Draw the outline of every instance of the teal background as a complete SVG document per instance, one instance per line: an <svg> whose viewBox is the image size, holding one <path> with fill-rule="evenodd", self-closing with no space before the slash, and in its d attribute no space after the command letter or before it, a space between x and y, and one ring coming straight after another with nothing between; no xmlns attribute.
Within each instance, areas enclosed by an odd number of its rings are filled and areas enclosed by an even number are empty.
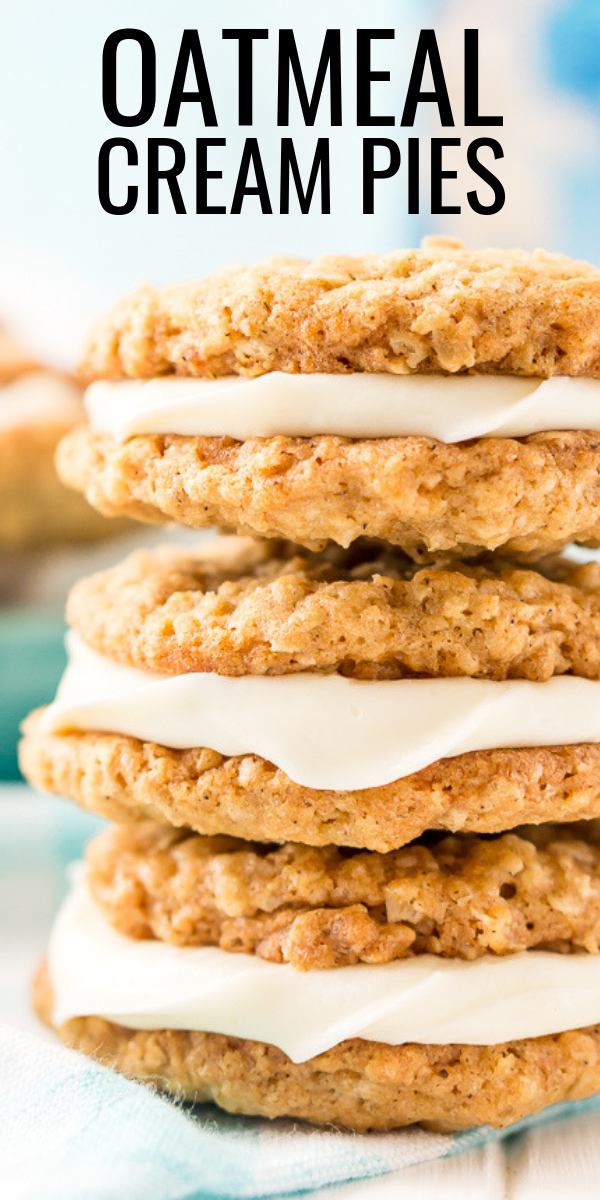
<svg viewBox="0 0 600 1200"><path fill-rule="evenodd" d="M19 724L32 709L51 700L66 661L64 646L65 627L61 612L55 608L33 607L29 608L0 610L0 779L13 780L19 777L16 749L19 733Z"/></svg>

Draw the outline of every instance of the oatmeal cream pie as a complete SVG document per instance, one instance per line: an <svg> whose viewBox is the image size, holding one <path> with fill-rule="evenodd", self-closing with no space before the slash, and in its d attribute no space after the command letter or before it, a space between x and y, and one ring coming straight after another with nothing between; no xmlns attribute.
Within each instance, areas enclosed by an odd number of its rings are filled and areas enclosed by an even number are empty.
<svg viewBox="0 0 600 1200"><path fill-rule="evenodd" d="M276 1117L282 1115L359 1130L385 1130L418 1122L443 1131L485 1123L502 1127L558 1101L579 1099L600 1090L600 954L539 949L503 954L488 953L471 961L426 952L386 962L360 962L333 970L295 970L293 965L207 945L173 945L116 931L91 893L98 888L97 863L94 885L82 873L58 916L35 988L36 1010L64 1041L120 1071L188 1100L213 1100L228 1111ZM574 883L567 880L567 859L585 876L595 871L579 842L565 843L565 862L559 867L560 849L538 850L519 835L511 848L532 878L523 882L522 901L531 903L532 924L545 906L535 882L536 864L545 872L562 871L563 909L575 898ZM335 863L315 872L314 889L334 879ZM467 871L467 890L475 899L475 877ZM124 888L133 885L126 856ZM267 876L257 884L261 896L269 886ZM238 903L244 902L244 872ZM554 898L558 910L561 884Z"/></svg>
<svg viewBox="0 0 600 1200"><path fill-rule="evenodd" d="M600 272L587 264L543 252L469 251L449 239L430 239L419 249L383 255L331 256L312 262L279 258L251 267L230 268L197 283L160 290L144 288L118 305L94 330L82 368L91 382L87 395L89 425L75 430L62 443L57 460L63 479L103 512L281 537L317 549L332 541L345 547L364 534L399 546L417 560L443 552L467 556L503 547L513 555L537 556L571 541L600 544Z"/></svg>
<svg viewBox="0 0 600 1200"><path fill-rule="evenodd" d="M597 566L576 567L561 559L543 563L536 572L494 559L471 566L438 564L419 570L399 552L361 543L349 550L305 555L291 546L220 540L195 554L173 551L132 556L122 566L80 582L70 598L70 663L54 704L27 721L20 755L24 771L38 788L65 795L115 821L155 820L208 835L225 834L265 842L345 845L383 852L397 849L430 829L497 833L524 823L563 822L600 816L600 671Z"/></svg>
<svg viewBox="0 0 600 1200"><path fill-rule="evenodd" d="M75 542L114 534L118 527L103 519L78 497L60 483L55 471L54 457L57 444L65 434L81 421L83 415L82 389L72 378L42 366L6 331L0 328L0 547L4 553L56 542Z"/></svg>

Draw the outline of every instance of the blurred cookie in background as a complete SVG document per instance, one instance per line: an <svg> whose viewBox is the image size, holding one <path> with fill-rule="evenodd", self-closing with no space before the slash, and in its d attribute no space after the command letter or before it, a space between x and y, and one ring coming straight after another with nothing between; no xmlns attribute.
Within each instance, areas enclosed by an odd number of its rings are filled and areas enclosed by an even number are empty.
<svg viewBox="0 0 600 1200"><path fill-rule="evenodd" d="M46 368L6 329L0 328L0 548L3 552L60 543L83 542L117 534L120 525L100 517L80 498L60 484L54 466L54 452L59 441L82 417L81 389L75 379L53 368ZM9 574L9 562L3 574Z"/></svg>
<svg viewBox="0 0 600 1200"><path fill-rule="evenodd" d="M19 724L34 700L39 703L51 698L65 665L63 607L66 591L83 570L108 565L114 556L122 557L124 534L126 546L139 542L139 535L130 521L105 519L59 481L54 464L56 445L83 418L82 389L64 361L49 364L43 349L30 350L27 337L15 336L7 320L0 324L0 779L17 779L16 746ZM37 346L33 327L32 344Z"/></svg>
<svg viewBox="0 0 600 1200"><path fill-rule="evenodd" d="M0 384L4 386L18 376L30 371L39 370L39 364L36 359L21 343L17 338L0 324Z"/></svg>

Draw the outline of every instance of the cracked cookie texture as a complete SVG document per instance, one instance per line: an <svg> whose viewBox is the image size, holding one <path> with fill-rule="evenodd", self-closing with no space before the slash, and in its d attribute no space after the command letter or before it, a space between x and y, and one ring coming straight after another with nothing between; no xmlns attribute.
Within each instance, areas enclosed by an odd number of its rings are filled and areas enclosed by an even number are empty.
<svg viewBox="0 0 600 1200"><path fill-rule="evenodd" d="M146 377L171 373L212 378L233 373L251 376L274 370L331 373L352 370L399 373L473 370L544 376L559 374L600 376L600 271L588 264L541 251L469 250L451 238L428 238L420 249L401 250L383 255L329 255L311 262L292 258L273 258L254 266L233 266L197 282L169 288L144 287L126 298L95 325L81 368L88 378Z"/></svg>
<svg viewBox="0 0 600 1200"><path fill-rule="evenodd" d="M336 672L356 678L395 679L417 675L542 680L564 672L600 679L600 564L578 566L561 559L548 560L532 570L493 557L472 565L438 562L419 570L404 554L382 544L359 542L346 552L332 545L322 554L305 552L291 544L221 537L190 551L172 548L137 552L115 567L80 581L70 593L67 618L89 645L108 658L157 673L216 672L225 675L276 675L304 671Z"/></svg>
<svg viewBox="0 0 600 1200"><path fill-rule="evenodd" d="M110 829L87 845L87 885L105 915L120 933L131 938L162 940L179 946L216 945L227 951L253 954L275 963L289 962L299 970L326 969L359 963L385 963L417 953L473 960L489 953L501 955L536 949L598 953L600 946L600 822L572 826L544 825L493 838L458 836L414 844L386 855L289 844L275 847L219 838L206 838L149 823Z"/></svg>
<svg viewBox="0 0 600 1200"><path fill-rule="evenodd" d="M363 536L377 538L401 547L414 559L427 559L440 553L469 557L490 549L532 558L559 549L570 541L600 545L600 433L586 431L538 433L521 439L485 438L452 445L419 436L355 440L335 436L251 438L241 442L225 437L199 437L172 435L136 435L124 443L80 425L65 437L57 450L57 468L64 483L85 494L90 504L108 516L123 515L149 522L172 521L195 528L218 527L228 531L285 539L319 550L330 540L344 547Z"/></svg>

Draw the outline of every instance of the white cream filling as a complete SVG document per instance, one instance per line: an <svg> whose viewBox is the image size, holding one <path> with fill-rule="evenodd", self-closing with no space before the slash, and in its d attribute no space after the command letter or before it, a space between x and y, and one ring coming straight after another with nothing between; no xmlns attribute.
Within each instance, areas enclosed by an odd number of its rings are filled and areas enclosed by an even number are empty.
<svg viewBox="0 0 600 1200"><path fill-rule="evenodd" d="M464 678L413 679L394 681L363 681L313 673L265 677L226 677L211 673L193 673L176 676L157 675L118 664L94 652L73 632L68 640L70 660L55 700L42 717L42 729L56 734L72 729L117 733L178 749L206 747L228 756L255 754L278 766L294 781L309 788L342 791L381 786L419 770L438 759L483 749L600 742L600 682L564 675L542 683L514 680L502 682Z"/></svg>
<svg viewBox="0 0 600 1200"><path fill-rule="evenodd" d="M381 965L359 965L324 971L297 972L291 965L272 964L251 955L229 953L213 947L176 947L162 942L133 940L116 932L94 904L82 875L58 916L50 941L48 964L54 995L54 1021L58 1024L77 1016L98 1015L132 1029L166 1028L213 1032L274 1044L296 1062L303 1061L354 1036L395 1045L407 1042L488 1045L582 1027L600 1022L600 956L531 951L503 957L489 956L470 962L425 955Z"/></svg>
<svg viewBox="0 0 600 1200"><path fill-rule="evenodd" d="M301 375L275 372L251 379L229 377L212 381L168 376L147 381L96 382L87 390L85 402L92 429L121 441L138 434L160 433L193 436L229 436L240 440L252 437L337 435L356 438L424 435L450 444L477 437L522 436L548 430L600 430L600 379L557 377L548 380L495 375L399 375L356 373L344 375L318 374Z"/></svg>

